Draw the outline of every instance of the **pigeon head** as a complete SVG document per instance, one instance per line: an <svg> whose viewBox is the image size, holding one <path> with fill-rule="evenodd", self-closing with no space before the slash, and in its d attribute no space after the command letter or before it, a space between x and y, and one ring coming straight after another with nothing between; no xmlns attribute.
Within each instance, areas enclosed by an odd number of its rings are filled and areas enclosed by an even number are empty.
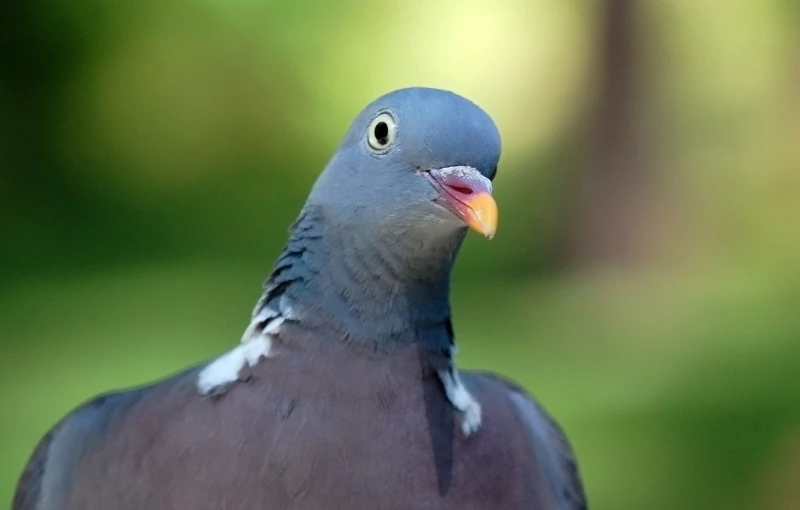
<svg viewBox="0 0 800 510"><path fill-rule="evenodd" d="M466 228L470 227L489 238L494 235L497 224L497 207L493 198L491 180L495 175L501 147L499 133L493 121L483 110L467 99L448 91L425 88L407 88L388 93L368 105L354 120L337 151L315 185L308 202L321 209L327 220L340 229L355 229L385 243L403 236L407 243L430 246L462 239Z"/></svg>
<svg viewBox="0 0 800 510"><path fill-rule="evenodd" d="M490 238L497 227L497 207L490 193L500 154L500 134L489 116L469 100L448 91L423 88L410 88L391 92L368 105L354 120L337 151L318 178L267 283L265 294L256 309L256 318L294 303L286 316L327 331L336 329L351 342L389 345L424 336L423 344L439 350L448 346L449 285L452 266L469 227Z"/></svg>

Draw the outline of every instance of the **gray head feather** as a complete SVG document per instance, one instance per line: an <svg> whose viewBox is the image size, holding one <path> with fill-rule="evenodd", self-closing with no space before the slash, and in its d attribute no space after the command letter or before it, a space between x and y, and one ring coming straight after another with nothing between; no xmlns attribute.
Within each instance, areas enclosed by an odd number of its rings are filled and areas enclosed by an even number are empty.
<svg viewBox="0 0 800 510"><path fill-rule="evenodd" d="M370 235L389 239L410 231L421 231L426 244L434 242L424 231L437 225L427 224L432 217L450 220L450 229L464 227L448 215L441 215L440 208L431 206L436 194L426 180L419 178L420 172L444 167L469 166L477 169L490 180L494 177L501 150L500 136L495 124L485 112L472 102L449 91L425 88L406 88L389 93L372 102L354 120L337 151L317 181L308 200L308 204L322 207L331 220L346 229L359 225L370 227ZM369 129L373 120L383 113L391 115L396 125L396 139L386 150L376 151L369 146Z"/></svg>

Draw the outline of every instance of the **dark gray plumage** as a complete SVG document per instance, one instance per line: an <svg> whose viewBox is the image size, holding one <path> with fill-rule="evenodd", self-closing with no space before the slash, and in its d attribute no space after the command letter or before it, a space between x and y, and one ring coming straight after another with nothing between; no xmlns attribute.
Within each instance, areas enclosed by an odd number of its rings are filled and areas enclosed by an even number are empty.
<svg viewBox="0 0 800 510"><path fill-rule="evenodd" d="M558 425L522 389L489 373L460 373L453 364L454 342L449 303L449 274L468 225L490 237L496 225L496 209L489 193L500 154L500 138L494 123L479 107L452 92L414 87L389 93L369 105L355 120L340 147L316 183L271 274L240 345L216 359L149 386L99 397L78 408L51 429L35 450L18 484L13 510L110 509L396 509L584 509L586 502L572 451Z"/></svg>

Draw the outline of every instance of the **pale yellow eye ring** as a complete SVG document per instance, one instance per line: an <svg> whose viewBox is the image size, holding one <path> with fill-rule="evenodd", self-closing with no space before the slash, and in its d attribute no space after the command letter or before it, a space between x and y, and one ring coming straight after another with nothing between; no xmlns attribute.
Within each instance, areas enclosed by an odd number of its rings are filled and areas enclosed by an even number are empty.
<svg viewBox="0 0 800 510"><path fill-rule="evenodd" d="M371 123L368 129L368 143L371 149L375 151L383 151L389 148L395 140L397 127L393 116L387 112L383 112L376 117Z"/></svg>

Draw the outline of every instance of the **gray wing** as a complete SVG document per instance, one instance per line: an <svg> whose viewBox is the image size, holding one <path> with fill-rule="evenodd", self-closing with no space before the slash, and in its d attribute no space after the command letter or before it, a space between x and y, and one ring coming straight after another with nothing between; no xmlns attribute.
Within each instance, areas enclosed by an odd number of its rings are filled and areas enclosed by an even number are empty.
<svg viewBox="0 0 800 510"><path fill-rule="evenodd" d="M193 381L198 367L193 367L183 372L153 384L134 389L114 392L96 397L79 406L48 431L35 448L18 482L11 510L60 510L64 507L75 484L85 454L91 451L115 419L123 416L145 396L156 388L168 388L185 381Z"/></svg>
<svg viewBox="0 0 800 510"><path fill-rule="evenodd" d="M99 396L80 406L64 418L49 431L38 444L26 466L18 483L11 510L55 510L63 507L74 481L74 477L84 454L92 445L94 440L101 436L111 417L128 409L145 394L148 388L143 388Z"/></svg>
<svg viewBox="0 0 800 510"><path fill-rule="evenodd" d="M588 507L575 456L567 438L562 429L548 412L529 394L513 382L491 373L474 373L475 376L488 379L503 386L510 400L522 421L526 425L538 463L545 474L559 504L559 508L565 510L586 510Z"/></svg>
<svg viewBox="0 0 800 510"><path fill-rule="evenodd" d="M24 470L18 483L12 504L11 510L36 510L38 503L39 495L41 491L42 476L47 462L47 453L54 435L57 431L57 427L53 427L40 441L30 458Z"/></svg>

